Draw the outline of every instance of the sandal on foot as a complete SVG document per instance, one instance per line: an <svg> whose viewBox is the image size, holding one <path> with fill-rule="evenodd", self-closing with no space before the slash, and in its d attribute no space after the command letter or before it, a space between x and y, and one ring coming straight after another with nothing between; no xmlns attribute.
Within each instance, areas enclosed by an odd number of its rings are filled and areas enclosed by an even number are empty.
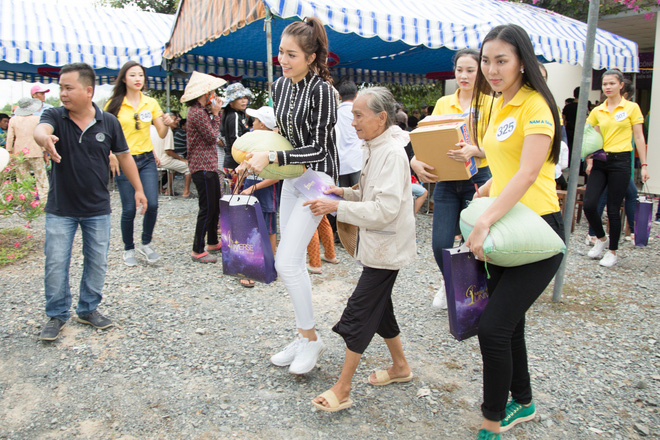
<svg viewBox="0 0 660 440"><path fill-rule="evenodd" d="M307 269L310 274L322 274L322 270L320 267L316 267L308 266Z"/></svg>
<svg viewBox="0 0 660 440"><path fill-rule="evenodd" d="M213 247L207 247L206 250L209 253L213 254L217 254L221 252L222 251L221 246L221 244L219 244Z"/></svg>
<svg viewBox="0 0 660 440"><path fill-rule="evenodd" d="M349 398L343 402L339 402L334 392L330 390L328 390L318 396L324 398L329 405L330 406L326 406L321 403L318 403L312 400L312 404L320 410L328 412L335 412L343 410L349 408L353 405L353 401Z"/></svg>
<svg viewBox="0 0 660 440"><path fill-rule="evenodd" d="M407 377L390 378L390 377L386 370L375 370L376 377L376 381L372 381L370 376L368 377L368 381L371 385L378 386L383 386L388 385L392 383L402 383L409 382L413 379L413 375L412 371Z"/></svg>
<svg viewBox="0 0 660 440"><path fill-rule="evenodd" d="M247 279L240 279L239 282L240 283L242 287L249 288L253 288L255 285L254 281Z"/></svg>
<svg viewBox="0 0 660 440"><path fill-rule="evenodd" d="M196 255L191 255L191 257L192 261L200 263L215 263L217 262L217 258L215 256L211 255L207 252L204 252L200 254L195 256Z"/></svg>
<svg viewBox="0 0 660 440"><path fill-rule="evenodd" d="M333 264L337 264L341 261L337 258L332 258L332 259L322 256L321 259L326 262Z"/></svg>

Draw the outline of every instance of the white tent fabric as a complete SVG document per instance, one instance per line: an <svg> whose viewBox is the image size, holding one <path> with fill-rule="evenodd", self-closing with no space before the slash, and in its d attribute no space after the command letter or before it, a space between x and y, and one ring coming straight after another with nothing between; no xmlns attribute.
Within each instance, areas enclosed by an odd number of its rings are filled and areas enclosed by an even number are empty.
<svg viewBox="0 0 660 440"><path fill-rule="evenodd" d="M581 64L584 56L587 27L585 23L527 4L497 0L437 0L431 1L381 0L377 2L349 0L264 0L274 14L284 18L316 16L335 32L356 34L366 38L377 36L386 42L401 41L411 46L423 45L430 48L446 47L455 50L467 47L478 48L485 35L494 27L501 24L513 23L522 26L529 34L537 55L551 61L576 65ZM639 68L637 43L599 29L596 38L596 48L593 65L594 70L617 67L626 72L637 72Z"/></svg>
<svg viewBox="0 0 660 440"><path fill-rule="evenodd" d="M95 8L91 0L86 6L64 4L46 0L0 0L0 79L47 83L58 82L59 67L72 62L85 62L96 70L98 84L112 84L121 66L130 60L138 62L147 69L147 88L160 90L166 88L167 72L162 66L162 54L174 20L174 16L147 12L131 9ZM183 90L185 82L181 75L171 77L171 88Z"/></svg>
<svg viewBox="0 0 660 440"><path fill-rule="evenodd" d="M537 55L541 60L577 65L583 63L587 28L585 23L527 4L498 0L226 0L181 0L179 12L164 56L171 60L183 55L261 62L267 62L265 34L263 23L267 10L274 17L272 35L275 50L284 26L308 16L318 17L326 26L331 51L336 57L332 67L347 72L393 72L437 80L452 70L451 58L454 51L468 47L478 49L485 35L494 27L501 24L515 23L527 30ZM599 29L597 33L593 69L617 68L625 72L636 72L639 68L638 51L636 43ZM216 15L206 14L210 10L216 11Z"/></svg>
<svg viewBox="0 0 660 440"><path fill-rule="evenodd" d="M129 60L134 60L146 67L160 66L165 43L169 37L174 16L125 9L105 8L95 8L90 0L89 7L71 6L38 0L0 0L0 57L4 62L59 66L74 62L84 62L95 68L118 69Z"/></svg>

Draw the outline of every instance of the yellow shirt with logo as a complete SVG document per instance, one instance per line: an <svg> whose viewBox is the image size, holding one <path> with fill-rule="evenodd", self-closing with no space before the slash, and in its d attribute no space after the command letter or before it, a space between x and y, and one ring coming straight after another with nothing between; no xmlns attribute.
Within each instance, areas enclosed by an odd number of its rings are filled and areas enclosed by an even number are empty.
<svg viewBox="0 0 660 440"><path fill-rule="evenodd" d="M554 138L554 122L551 110L542 95L529 87L522 87L510 102L502 108L502 96L494 101L492 118L483 140L484 149L488 158L492 177L490 196L494 197L498 195L519 169L524 139L527 135L544 134ZM538 214L543 215L559 211L559 206L556 192L555 173L555 164L546 159L536 180L522 197L520 201Z"/></svg>
<svg viewBox="0 0 660 440"><path fill-rule="evenodd" d="M148 152L153 151L153 146L150 135L150 127L155 119L161 116L163 113L157 101L156 100L141 93L140 102L137 109L135 108L124 98L117 116L120 123L132 156ZM137 117L138 129L136 129L136 119Z"/></svg>
<svg viewBox="0 0 660 440"><path fill-rule="evenodd" d="M593 126L599 126L603 137L604 145L603 149L607 152L612 153L632 151L632 136L633 138L632 125L644 124L644 118L638 104L621 98L621 102L610 112L607 108L607 100L603 103L592 110L586 122Z"/></svg>
<svg viewBox="0 0 660 440"><path fill-rule="evenodd" d="M453 94L442 97L436 102L432 115L461 114L467 112L462 109L458 96L460 89ZM482 110L481 120L487 119L488 115L490 112L492 101L492 97L488 96L489 97L484 97L484 101L481 105ZM481 158L481 162L478 168L483 168L488 166L486 158ZM467 110L473 110L471 108Z"/></svg>

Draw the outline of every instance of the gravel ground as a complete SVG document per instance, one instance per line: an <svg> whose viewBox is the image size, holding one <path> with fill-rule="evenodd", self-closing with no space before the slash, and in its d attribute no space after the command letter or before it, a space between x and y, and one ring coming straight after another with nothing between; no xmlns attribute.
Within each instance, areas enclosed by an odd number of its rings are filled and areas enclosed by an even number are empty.
<svg viewBox="0 0 660 440"><path fill-rule="evenodd" d="M162 197L154 244L161 255L159 263L128 268L122 264L118 193L113 193L113 233L104 298L100 310L116 321L116 327L100 332L70 320L55 343L43 343L37 338L46 318L43 309L43 255L38 252L0 272L0 439L88 438L93 439L473 439L480 423L481 361L476 337L459 343L449 334L446 312L429 307L440 281L430 248L431 216L417 215L419 257L415 266L401 270L395 289L394 301L405 350L416 377L411 383L375 388L365 382L370 371L387 366L388 352L377 336L365 354L353 382L354 408L335 414L318 413L309 400L332 385L340 372L344 350L342 338L330 331L360 275L360 267L339 247L340 265L323 265L323 274L313 276L316 319L328 349L313 372L300 378L270 364L269 357L292 340L294 329L293 309L281 281L246 290L232 277L223 276L221 265L199 265L189 259L198 200ZM656 238L647 248L635 248L627 241L621 247L619 264L610 270L587 258L583 239L587 228L584 219L573 234L562 302L551 302L551 286L528 313L528 346L538 417L502 436L506 439L615 439L660 438L660 356L659 343L660 239ZM70 272L75 299L82 269L79 235L75 242ZM43 218L33 224L34 235L44 240ZM653 225L652 236L660 233L660 226ZM6 226L13 219L3 219L0 226Z"/></svg>

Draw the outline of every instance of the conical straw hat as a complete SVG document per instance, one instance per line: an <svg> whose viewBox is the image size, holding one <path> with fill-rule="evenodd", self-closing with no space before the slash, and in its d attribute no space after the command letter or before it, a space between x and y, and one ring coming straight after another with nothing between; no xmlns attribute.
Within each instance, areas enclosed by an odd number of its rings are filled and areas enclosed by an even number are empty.
<svg viewBox="0 0 660 440"><path fill-rule="evenodd" d="M352 257L356 257L355 253L357 244L358 234L358 227L354 225L342 222L337 219L336 223L338 235L343 247Z"/></svg>
<svg viewBox="0 0 660 440"><path fill-rule="evenodd" d="M206 74L194 71L184 91L184 95L179 99L183 103L199 97L226 84L226 80Z"/></svg>

